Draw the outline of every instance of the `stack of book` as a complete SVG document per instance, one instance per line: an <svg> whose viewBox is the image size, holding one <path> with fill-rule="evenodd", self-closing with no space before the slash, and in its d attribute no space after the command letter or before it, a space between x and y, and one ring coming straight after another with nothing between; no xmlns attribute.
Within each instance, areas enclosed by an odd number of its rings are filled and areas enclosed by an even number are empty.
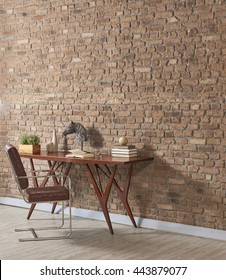
<svg viewBox="0 0 226 280"><path fill-rule="evenodd" d="M119 146L114 146L111 150L111 152L112 156L119 157L137 157L137 150L134 145L126 145L122 146L118 145Z"/></svg>

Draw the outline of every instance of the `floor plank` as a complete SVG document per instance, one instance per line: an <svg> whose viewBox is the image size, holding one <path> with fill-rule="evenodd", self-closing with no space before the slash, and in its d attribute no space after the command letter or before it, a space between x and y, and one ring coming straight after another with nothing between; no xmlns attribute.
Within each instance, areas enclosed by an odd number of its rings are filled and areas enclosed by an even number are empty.
<svg viewBox="0 0 226 280"><path fill-rule="evenodd" d="M15 232L14 228L36 225L40 225L43 219L48 225L55 224L57 219L61 217L58 214L52 215L48 213L39 211L34 211L31 222L26 220L27 210L22 208L3 205L0 205L0 256L1 260L38 259L42 260L47 259L52 260L57 259L68 260L73 259L88 260L97 259L114 260L124 260L161 259L168 260L172 259L177 260L183 259L196 260L201 259L205 260L212 259L226 259L226 242L165 232L161 231L141 228L136 229L131 226L113 224L115 234L111 236L105 222L78 218L73 218L73 234L68 240L33 242L18 242L18 238L27 237L31 236L29 232Z"/></svg>

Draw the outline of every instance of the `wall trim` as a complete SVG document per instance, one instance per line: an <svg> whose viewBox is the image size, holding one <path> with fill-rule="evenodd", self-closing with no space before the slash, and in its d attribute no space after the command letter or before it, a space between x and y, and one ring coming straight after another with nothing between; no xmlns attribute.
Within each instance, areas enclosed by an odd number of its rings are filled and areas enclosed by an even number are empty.
<svg viewBox="0 0 226 280"><path fill-rule="evenodd" d="M135 217L136 222L139 227L144 228L159 230L175 233L188 235L200 237L213 239L226 241L226 231L201 227L182 224L162 221L144 218ZM100 211L89 210L85 209L77 208L72 207L72 215L76 217L86 218L91 219L104 221L105 219L103 213ZM13 206L17 207L28 208L31 206L25 202L21 199L5 197L0 197L0 204ZM112 222L126 225L131 225L132 227L129 217L125 215L117 214L110 213L110 217ZM36 208L37 210L46 211L50 211L52 205L47 203L37 204ZM60 212L62 207L57 205L56 212ZM68 213L67 209L65 209L65 213Z"/></svg>

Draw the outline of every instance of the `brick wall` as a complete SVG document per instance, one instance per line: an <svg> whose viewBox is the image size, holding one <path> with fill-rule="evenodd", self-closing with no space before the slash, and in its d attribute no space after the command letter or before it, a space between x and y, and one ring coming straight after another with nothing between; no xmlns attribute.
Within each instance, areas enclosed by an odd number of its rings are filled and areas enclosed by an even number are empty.
<svg viewBox="0 0 226 280"><path fill-rule="evenodd" d="M72 120L82 123L91 133L91 140L85 147L91 150L96 141L100 141L105 149L109 149L119 136L126 135L130 141L145 153L153 153L155 157L154 163L136 165L129 197L134 215L155 219L220 229L226 229L225 182L226 184L225 154L226 106L225 102L226 82L226 0L190 0L186 1L166 0L98 0L94 1L72 0L9 0L0 2L1 27L0 54L1 63L0 67L1 79L0 83L1 105L4 109L0 115L1 136L0 143L2 147L7 141L17 145L19 135L23 132L36 132L41 138L42 146L51 139L53 126L57 131L61 146L65 145L61 134L65 127ZM98 210L98 206L94 192L90 187L84 167L76 165L72 171L76 196L73 203L78 207ZM1 195L17 197L18 193L11 177L8 164L3 153L1 153L0 164ZM118 203L117 194L113 191L110 198L110 210L115 213L125 213ZM68 140L69 147L77 147L78 143L69 135ZM126 168L122 168L118 175L120 180L125 179Z"/></svg>

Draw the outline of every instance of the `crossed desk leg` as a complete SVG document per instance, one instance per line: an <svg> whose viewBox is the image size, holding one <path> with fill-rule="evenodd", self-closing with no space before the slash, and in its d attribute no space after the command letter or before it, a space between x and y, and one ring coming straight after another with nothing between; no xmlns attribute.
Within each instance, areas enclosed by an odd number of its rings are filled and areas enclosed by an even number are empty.
<svg viewBox="0 0 226 280"><path fill-rule="evenodd" d="M114 165L112 173L107 165L105 165L107 172L97 164L95 164L95 166L99 182L96 181L93 173L89 165L90 164L86 164L92 185L93 185L95 192L97 196L103 212L109 228L111 234L114 234L109 214L108 207L107 209L107 204L110 192L113 184L116 188L118 194L127 212L135 228L137 226L133 216L132 212L128 203L128 195L130 184L132 173L133 166L131 163L129 170L125 187L122 190L115 179L116 169L117 171L117 165ZM102 189L100 176L99 171L100 169L102 172L109 180L106 186L105 190Z"/></svg>

